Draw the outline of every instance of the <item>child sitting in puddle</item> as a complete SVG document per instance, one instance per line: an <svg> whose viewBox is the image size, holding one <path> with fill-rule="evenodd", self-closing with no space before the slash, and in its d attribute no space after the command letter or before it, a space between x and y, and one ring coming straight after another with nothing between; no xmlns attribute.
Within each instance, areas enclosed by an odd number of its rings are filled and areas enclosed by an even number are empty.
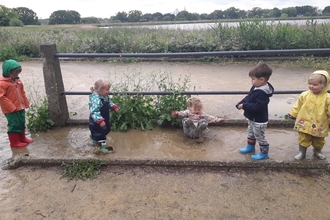
<svg viewBox="0 0 330 220"><path fill-rule="evenodd" d="M105 79L99 79L94 83L94 87L91 87L92 94L89 97L89 106L90 114L89 121L90 137L95 145L96 147L95 154L103 154L115 152L114 151L113 147L105 147L106 135L111 131L111 125L109 111L113 111L118 112L118 108L116 104L110 101L109 94L111 85L109 81Z"/></svg>
<svg viewBox="0 0 330 220"><path fill-rule="evenodd" d="M225 119L209 115L204 112L203 111L203 106L199 98L190 98L187 102L188 106L186 110L180 111L172 111L172 116L180 118L184 118L182 120L183 130L186 135L191 138L198 138L197 142L201 143L202 142L204 141L204 135L207 128L208 124L212 123L223 122L225 121Z"/></svg>

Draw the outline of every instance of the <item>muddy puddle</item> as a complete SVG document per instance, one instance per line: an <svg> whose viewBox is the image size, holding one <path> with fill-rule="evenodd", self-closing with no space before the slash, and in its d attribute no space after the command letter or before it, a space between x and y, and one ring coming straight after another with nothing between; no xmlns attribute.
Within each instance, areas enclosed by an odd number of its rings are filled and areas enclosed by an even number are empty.
<svg viewBox="0 0 330 220"><path fill-rule="evenodd" d="M1 160L20 154L28 153L33 158L101 158L136 159L192 159L213 160L226 162L237 161L251 161L250 155L241 155L238 150L246 145L246 128L242 127L234 127L210 126L207 134L204 143L197 143L195 139L191 139L185 136L180 128L163 128L157 127L152 131L130 130L126 132L111 132L108 136L107 145L115 147L115 153L102 156L93 155L94 148L89 137L89 131L87 126L75 126L57 129L54 129L49 132L34 134L30 135L35 141L26 148L10 148L7 137L3 137L1 144ZM290 128L268 128L266 134L270 147L269 155L271 160L280 161L292 161L298 151L297 138L297 133ZM314 160L311 147L308 149L307 160ZM330 152L327 146L323 151L330 158Z"/></svg>

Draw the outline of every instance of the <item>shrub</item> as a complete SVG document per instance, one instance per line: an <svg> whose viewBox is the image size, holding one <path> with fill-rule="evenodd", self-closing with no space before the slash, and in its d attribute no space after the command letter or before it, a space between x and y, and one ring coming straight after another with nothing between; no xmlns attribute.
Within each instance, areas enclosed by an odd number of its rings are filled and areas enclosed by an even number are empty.
<svg viewBox="0 0 330 220"><path fill-rule="evenodd" d="M190 95L180 95L180 92L183 92L189 89L188 83L191 81L187 75L183 79L179 78L178 82L175 83L172 79L167 77L162 79L158 84L158 88L160 91L173 92L171 95L156 96L155 106L157 113L157 124L161 126L165 126L169 125L181 127L182 126L181 119L175 118L170 113L175 110L182 110L187 108L187 101Z"/></svg>
<svg viewBox="0 0 330 220"><path fill-rule="evenodd" d="M10 20L9 25L10 26L23 27L24 25L22 21L16 18L14 18Z"/></svg>
<svg viewBox="0 0 330 220"><path fill-rule="evenodd" d="M33 58L34 57L39 57L40 52L39 51L39 47L36 47L36 45L30 42L22 42L16 45L15 46L15 47L17 54L21 54L20 55Z"/></svg>
<svg viewBox="0 0 330 220"><path fill-rule="evenodd" d="M15 60L19 61L26 60L26 56L22 55L18 55L20 54L16 51L16 49L14 45L12 46L9 44L5 44L0 47L0 60L14 59ZM1 38L0 36L0 40L1 42Z"/></svg>
<svg viewBox="0 0 330 220"><path fill-rule="evenodd" d="M151 96L133 95L135 96L124 95L120 95L118 94L113 96L112 101L118 105L120 109L120 112L111 114L111 118L112 128L113 131L124 131L128 129L128 128L146 130L151 130L154 128L154 124L152 120L156 117L156 112L152 105L153 99Z"/></svg>
<svg viewBox="0 0 330 220"><path fill-rule="evenodd" d="M179 92L183 92L189 88L188 83L190 78L186 76L182 83L180 78L176 83L169 72L163 73L154 73L144 76L140 73L132 73L125 75L121 82L114 85L112 89L114 94L111 100L119 106L120 111L117 113L111 113L112 131L124 131L130 128L134 129L149 130L153 129L157 124L162 126L169 125L174 125L181 126L181 120L173 117L170 113L174 110L178 110L185 109L187 100L191 96L187 95L180 95ZM174 93L171 95L142 95L137 93L143 91L152 91L153 89L162 92L169 92ZM136 92L136 95L124 95L128 91Z"/></svg>
<svg viewBox="0 0 330 220"><path fill-rule="evenodd" d="M54 125L54 122L50 119L49 115L48 106L48 101L45 97L40 105L34 104L31 105L26 114L28 122L27 125L28 129L32 132L46 131L51 128L52 125Z"/></svg>

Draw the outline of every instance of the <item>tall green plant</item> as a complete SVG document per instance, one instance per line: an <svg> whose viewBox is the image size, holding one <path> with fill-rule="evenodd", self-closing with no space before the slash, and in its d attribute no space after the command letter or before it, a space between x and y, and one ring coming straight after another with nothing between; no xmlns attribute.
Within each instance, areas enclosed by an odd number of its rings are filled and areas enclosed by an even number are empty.
<svg viewBox="0 0 330 220"><path fill-rule="evenodd" d="M28 110L26 114L27 119L28 121L27 126L30 131L35 133L40 131L44 132L51 128L54 123L50 118L49 115L48 106L48 102L47 98L44 98L41 103L40 105L32 104Z"/></svg>
<svg viewBox="0 0 330 220"><path fill-rule="evenodd" d="M216 26L218 27L212 27L212 29L214 33L214 35L217 41L218 47L217 45L217 50L224 51L234 51L239 50L239 45L240 45L238 35L236 30L237 28L220 23Z"/></svg>
<svg viewBox="0 0 330 220"><path fill-rule="evenodd" d="M146 130L152 130L155 126L152 120L156 117L156 112L152 104L153 100L152 96L148 96L136 95L132 96L126 95L121 95L117 94L112 97L112 101L118 105L121 110L117 113L111 113L112 131L124 131L128 129L128 128Z"/></svg>
<svg viewBox="0 0 330 220"><path fill-rule="evenodd" d="M157 111L157 121L158 125L164 126L169 125L178 126L182 126L181 119L175 118L170 113L175 110L181 110L187 108L187 101L190 95L181 95L180 92L183 92L189 89L188 83L190 82L189 76L184 76L184 79L180 78L176 83L172 79L166 78L161 79L158 83L158 90L166 92L173 92L171 95L157 96L155 104L155 107Z"/></svg>
<svg viewBox="0 0 330 220"><path fill-rule="evenodd" d="M30 100L30 106L26 113L27 123L27 128L32 132L37 132L42 131L42 132L46 131L51 128L54 124L54 122L50 119L48 107L48 99L43 95L39 89L41 87L36 83L40 84L41 79L37 77L32 77L34 78L31 84L26 85L25 88L27 92L29 100Z"/></svg>
<svg viewBox="0 0 330 220"><path fill-rule="evenodd" d="M219 23L217 27L201 29L181 30L164 29L136 28L132 27L128 28L122 27L85 29L75 26L61 27L53 26L26 26L21 28L5 27L0 27L0 59L19 57L40 57L39 46L45 42L52 42L56 44L58 52L63 53L166 53L189 52L226 51L281 49L324 48L330 48L330 42L329 37L330 31L330 23L317 24L313 19L308 20L305 25L284 24L276 21L263 21L259 19L253 20L241 20L238 26L227 25Z"/></svg>
<svg viewBox="0 0 330 220"><path fill-rule="evenodd" d="M266 50L271 48L271 44L273 43L273 33L274 29L273 27L273 23L268 24L267 21L263 21L256 19L255 20L247 21L240 21L238 26L240 42L243 44L241 45L244 51L245 50Z"/></svg>
<svg viewBox="0 0 330 220"><path fill-rule="evenodd" d="M162 73L155 72L148 74L144 74L140 72L130 73L122 75L120 79L121 81L113 85L112 90L114 94L111 99L115 103L119 106L120 111L117 113L111 113L112 131L124 131L130 128L134 129L149 130L153 129L157 125L180 125L180 122L175 118L171 116L171 111L184 108L186 107L186 101L191 96L185 95L180 95L179 92L187 90L188 88L189 77L185 76L182 82L180 78L176 83L169 72L166 71ZM143 92L141 91L158 92L173 92L173 95L142 95L137 92ZM128 91L132 91L138 94L136 95L124 95ZM109 80L115 82L119 78L116 74L113 80Z"/></svg>
<svg viewBox="0 0 330 220"><path fill-rule="evenodd" d="M272 49L293 49L298 47L296 46L300 44L299 43L296 39L300 38L300 33L287 23L285 24L279 23L275 28L273 38L274 36L274 40L272 44Z"/></svg>

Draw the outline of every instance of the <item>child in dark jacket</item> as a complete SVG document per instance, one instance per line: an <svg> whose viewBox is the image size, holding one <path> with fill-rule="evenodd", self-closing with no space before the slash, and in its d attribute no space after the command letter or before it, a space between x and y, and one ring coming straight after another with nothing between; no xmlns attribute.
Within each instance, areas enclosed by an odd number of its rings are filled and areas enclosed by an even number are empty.
<svg viewBox="0 0 330 220"><path fill-rule="evenodd" d="M247 140L247 144L245 148L240 149L240 153L244 154L249 153L255 152L255 147L257 140L260 146L260 150L259 154L252 155L251 158L255 160L263 160L268 158L269 145L265 137L265 131L267 126L268 120L268 106L270 99L274 92L274 88L268 81L272 73L272 69L264 62L259 62L249 73L249 77L251 78L253 86L251 88L249 94L236 105L237 109L244 109L244 116L248 119Z"/></svg>

